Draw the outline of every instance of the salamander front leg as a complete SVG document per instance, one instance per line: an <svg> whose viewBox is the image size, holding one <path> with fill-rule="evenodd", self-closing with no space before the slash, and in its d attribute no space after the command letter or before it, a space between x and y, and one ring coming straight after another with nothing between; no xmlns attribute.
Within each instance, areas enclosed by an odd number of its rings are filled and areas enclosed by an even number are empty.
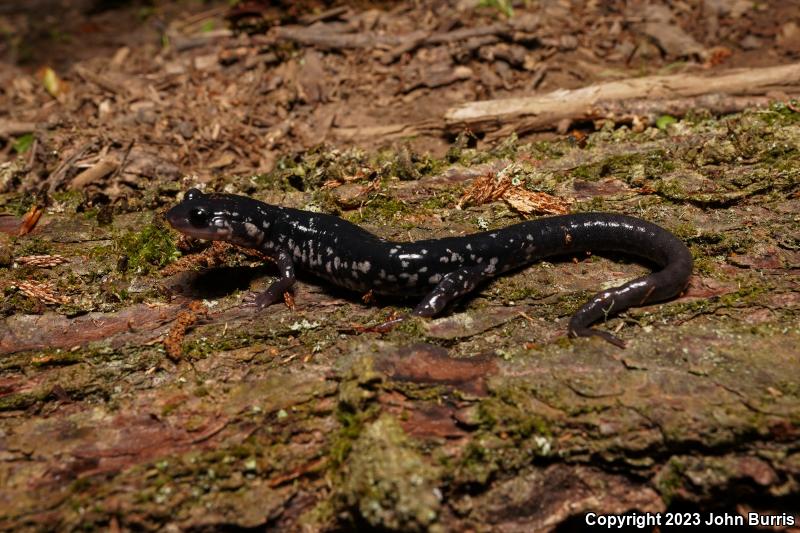
<svg viewBox="0 0 800 533"><path fill-rule="evenodd" d="M456 270L446 275L438 284L414 309L411 314L415 316L432 317L439 313L452 301L472 291L483 281L492 277L483 264L478 266L467 267Z"/></svg>
<svg viewBox="0 0 800 533"><path fill-rule="evenodd" d="M274 259L279 272L279 279L271 284L266 290L250 299L249 304L262 308L269 306L283 299L284 293L291 289L296 280L294 270L293 262L290 255L286 252L282 252Z"/></svg>

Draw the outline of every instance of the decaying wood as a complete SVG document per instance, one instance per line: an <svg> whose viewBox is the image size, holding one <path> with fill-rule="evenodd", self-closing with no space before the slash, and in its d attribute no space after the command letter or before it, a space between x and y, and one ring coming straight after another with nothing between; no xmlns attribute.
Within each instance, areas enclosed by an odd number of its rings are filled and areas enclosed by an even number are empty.
<svg viewBox="0 0 800 533"><path fill-rule="evenodd" d="M692 110L705 109L716 115L734 113L749 108L766 106L775 99L765 96L732 96L720 94L709 94L695 97L672 99L650 100L646 99L626 101L599 102L591 108L588 118L593 120L612 119L616 122L631 122L635 120L642 120L649 124L653 124L658 117L663 115L682 116Z"/></svg>
<svg viewBox="0 0 800 533"><path fill-rule="evenodd" d="M452 131L468 128L473 131L492 132L498 137L513 132L522 133L553 128L562 120L594 120L599 118L597 110L613 102L637 101L636 105L641 107L641 101L646 98L651 102L662 100L662 104L650 104L656 108L661 105L676 112L681 109L690 109L693 104L701 103L696 98L705 95L725 95L729 97L764 96L771 92L800 93L800 63L757 69L737 69L718 76L680 75L632 78L570 90L560 90L538 96L481 101L468 103L451 108L445 114L446 127ZM724 99L717 105L724 109L737 109L736 105L748 104L749 100ZM680 99L689 99L680 104Z"/></svg>

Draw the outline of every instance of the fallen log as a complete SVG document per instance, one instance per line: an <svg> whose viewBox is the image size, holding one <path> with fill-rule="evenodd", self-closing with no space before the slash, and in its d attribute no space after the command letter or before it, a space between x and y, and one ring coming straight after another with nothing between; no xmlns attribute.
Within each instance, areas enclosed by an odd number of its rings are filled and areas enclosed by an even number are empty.
<svg viewBox="0 0 800 533"><path fill-rule="evenodd" d="M744 96L763 96L775 92L800 94L800 63L774 67L732 70L715 76L690 75L686 74L625 79L572 90L558 90L544 95L470 102L450 108L445 114L445 126L450 131L471 130L475 132L485 132L491 137L500 137L514 132L519 133L554 129L564 121L596 120L603 117L599 110L613 106L615 115L628 115L620 109L624 101L636 102L634 108L641 105L643 99L665 101L664 108L673 112L692 109L692 105L702 105L702 100L693 100L700 96L717 95L708 102L714 102L717 108L732 112L753 102ZM722 102L719 95L732 97ZM655 104L649 110L657 109L659 105ZM678 100L686 100L681 106Z"/></svg>

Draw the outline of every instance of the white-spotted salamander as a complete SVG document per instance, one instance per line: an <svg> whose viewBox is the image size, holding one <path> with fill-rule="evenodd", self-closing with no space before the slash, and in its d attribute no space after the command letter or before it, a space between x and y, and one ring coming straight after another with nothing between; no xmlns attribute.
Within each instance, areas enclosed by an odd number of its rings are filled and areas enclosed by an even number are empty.
<svg viewBox="0 0 800 533"><path fill-rule="evenodd" d="M639 306L675 297L686 288L692 269L692 257L684 243L662 227L634 217L604 213L578 213L523 222L505 228L463 236L407 242L394 242L380 238L357 226L335 216L270 205L248 197L228 194L206 194L191 188L180 203L167 211L167 220L178 231L195 238L226 241L260 251L276 262L280 278L256 298L255 303L262 308L278 301L295 283L295 268L310 272L336 285L357 291L388 295L424 295L411 314L430 318L441 312L447 304L472 291L481 283L498 275L548 257L589 252L619 252L648 260L661 270L599 293L579 309L569 321L570 336L598 335L617 345L624 343L607 332L590 329L591 324L633 306Z"/></svg>

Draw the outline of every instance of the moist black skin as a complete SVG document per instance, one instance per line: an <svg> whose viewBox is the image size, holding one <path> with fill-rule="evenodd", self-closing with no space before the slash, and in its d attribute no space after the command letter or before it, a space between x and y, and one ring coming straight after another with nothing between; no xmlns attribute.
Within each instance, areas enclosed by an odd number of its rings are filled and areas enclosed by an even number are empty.
<svg viewBox="0 0 800 533"><path fill-rule="evenodd" d="M270 205L244 196L225 194L206 194L191 188L180 203L168 211L167 220L176 230L196 238L226 241L260 251L276 262L280 278L254 300L260 308L278 302L295 281L295 268L310 272L336 285L357 291L400 296L423 296L411 315L426 317L436 316L452 301L474 290L479 284L493 277L549 257L587 252L619 252L645 260L660 268L650 274L597 294L576 312L569 322L569 336L599 336L618 346L624 346L623 342L607 332L591 329L590 325L626 309L672 298L685 290L692 271L692 257L685 244L668 231L656 225L634 217L605 213L583 213L558 216L523 222L505 228L463 236L407 242L393 242L380 238L357 226L335 216Z"/></svg>

